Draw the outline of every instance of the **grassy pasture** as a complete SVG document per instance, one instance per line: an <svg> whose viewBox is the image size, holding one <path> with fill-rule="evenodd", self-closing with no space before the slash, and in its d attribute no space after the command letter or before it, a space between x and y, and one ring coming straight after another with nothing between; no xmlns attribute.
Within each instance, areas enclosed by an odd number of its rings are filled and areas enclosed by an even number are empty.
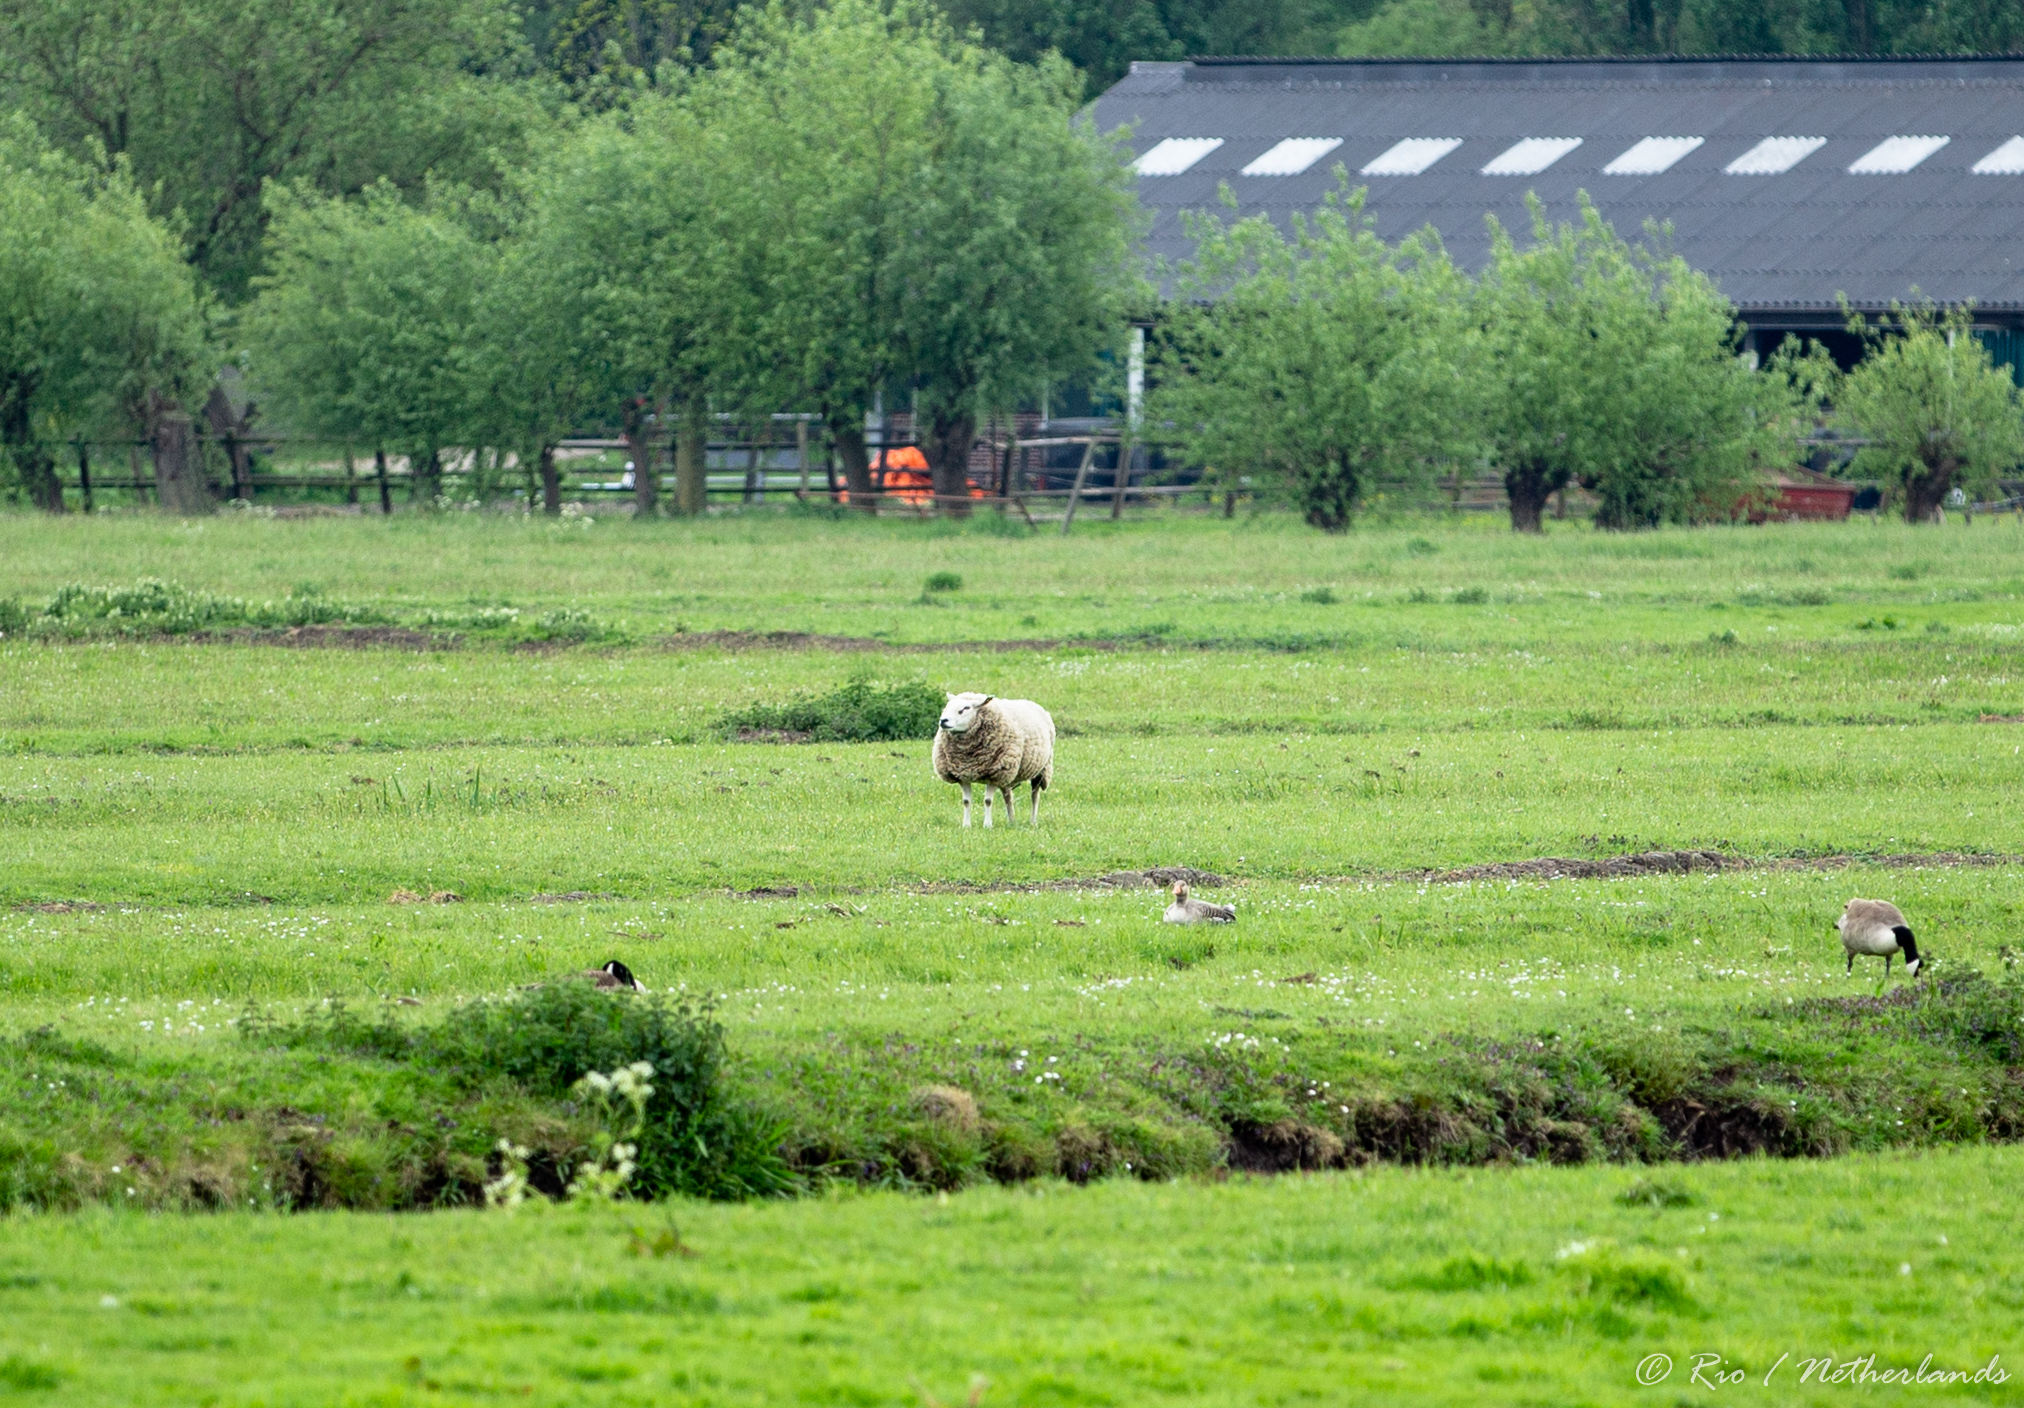
<svg viewBox="0 0 2024 1408"><path fill-rule="evenodd" d="M465 1212L398 1219L360 1214L160 1218L110 1211L12 1222L0 1244L0 1378L27 1403L389 1404L528 1400L558 1404L959 1403L980 1376L986 1404L1249 1404L1331 1400L1442 1404L1695 1402L1712 1396L1708 1374L1744 1371L1721 1395L1758 1403L1833 1404L1860 1390L1819 1377L1865 1355L1876 1370L2015 1368L2023 1295L2017 1149L1982 1149L1807 1164L1748 1162L1668 1170L1655 1190L1633 1170L1378 1171L1280 1180L981 1190L939 1200L886 1193L764 1204ZM2004 1384L1872 1388L1948 1401L2017 1402L2017 1378ZM1636 1367L1656 1352L1674 1361L1663 1384L1640 1387Z"/></svg>
<svg viewBox="0 0 2024 1408"><path fill-rule="evenodd" d="M1762 1370L1785 1349L1980 1363L2002 1351L2024 1271L1990 1181L2014 1176L2012 1150L1942 1150L2024 1132L2007 965L2020 945L2020 867L1880 864L1913 853L2024 854L2024 728L1982 718L2024 714L2024 536L2010 520L1918 532L1890 522L1515 540L1478 523L1400 522L1329 540L1271 519L1097 524L1069 541L939 524L754 517L692 525L434 519L0 522L0 600L154 574L219 595L327 594L455 642L434 651L114 639L0 642L0 1203L87 1210L0 1222L0 1384L59 1401L384 1402L526 1391L552 1402L952 1401L982 1372L993 1402L1278 1402L1321 1385L1423 1401L1618 1401L1644 1352L1702 1343ZM663 1209L432 1215L173 1213L192 1204L287 1205L275 1160L315 1163L323 1202L408 1206L507 1132L567 1149L574 1118L507 1090L451 1091L430 1072L336 1046L260 1047L239 1035L248 1002L292 1022L332 997L402 1024L619 954L655 987L716 998L739 1098L769 1112L815 1181L948 1188L950 1202L838 1193L785 1205L670 1209L703 1258L627 1254L630 1226L656 1237ZM773 745L720 738L723 713L868 675L1040 698L1064 728L1043 827L963 831L921 743ZM1665 1171L1698 1202L1657 1213L1612 1202L1636 1169L1370 1170L1275 1182L1196 1182L1294 1129L1306 1148L1469 1161L1648 1158L1690 1104L1786 1152L1860 1151L1830 1160ZM1947 972L1991 975L1943 1001L1867 1003L1876 969L1847 978L1829 924L1849 893L1895 897ZM1771 862L1754 869L1603 881L1426 883L1420 869L1679 846ZM1153 891L947 889L1046 882L1165 863L1222 872L1242 920L1214 933L1162 927ZM612 632L601 645L533 645L473 612L586 610ZM779 649L662 638L718 630L860 636L876 647ZM921 1116L910 1093L925 1081L971 1090L982 1125L953 1131ZM303 1314L248 1313L256 1264ZM394 889L457 891L458 904L389 906Z"/></svg>
<svg viewBox="0 0 2024 1408"><path fill-rule="evenodd" d="M1885 636L1942 624L2019 629L2024 582L2024 519L2012 514L1932 531L1885 520L1605 536L1569 523L1541 539L1516 538L1488 516L1419 521L1328 538L1274 513L1232 522L1178 516L1113 526L1095 515L1067 539L982 516L970 524L762 513L687 523L408 516L282 521L227 516L201 521L0 518L1 592L35 604L68 583L109 584L152 575L210 592L261 600L305 590L375 604L408 623L453 629L478 608L579 608L644 637L687 630L795 630L914 643L1134 636L1232 642L1479 643L1704 641L1710 631L1817 636L1849 633L1867 619ZM925 578L942 570L962 576L960 592L924 593Z"/></svg>

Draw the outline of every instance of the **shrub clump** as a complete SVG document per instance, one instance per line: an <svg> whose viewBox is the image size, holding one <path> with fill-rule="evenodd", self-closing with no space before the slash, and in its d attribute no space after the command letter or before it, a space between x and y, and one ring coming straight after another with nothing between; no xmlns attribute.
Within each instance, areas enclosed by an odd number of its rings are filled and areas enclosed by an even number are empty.
<svg viewBox="0 0 2024 1408"><path fill-rule="evenodd" d="M333 1001L300 1023L284 1025L249 1017L240 1024L248 1039L264 1045L317 1046L382 1060L434 1067L473 1087L501 1078L538 1097L564 1102L582 1077L643 1061L652 1065L652 1094L645 1105L632 1188L643 1195L736 1198L792 1191L794 1177L777 1151L782 1135L761 1113L732 1099L725 1088L725 1035L706 1007L657 995L602 991L580 981L550 982L504 999L479 999L452 1010L435 1026L413 1027L388 1014L371 1021Z"/></svg>
<svg viewBox="0 0 2024 1408"><path fill-rule="evenodd" d="M887 684L858 679L822 695L798 697L779 704L758 703L725 715L720 726L726 737L769 735L793 741L841 742L852 741L920 741L933 736L946 698L942 692L921 681Z"/></svg>

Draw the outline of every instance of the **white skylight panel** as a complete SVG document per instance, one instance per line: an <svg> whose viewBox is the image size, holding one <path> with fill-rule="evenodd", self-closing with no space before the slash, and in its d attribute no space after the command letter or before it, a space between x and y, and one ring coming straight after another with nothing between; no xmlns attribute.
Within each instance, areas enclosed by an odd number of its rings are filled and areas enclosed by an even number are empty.
<svg viewBox="0 0 2024 1408"><path fill-rule="evenodd" d="M1975 174L1994 174L2015 175L2024 174L2024 136L2013 136L1981 159L1970 170Z"/></svg>
<svg viewBox="0 0 2024 1408"><path fill-rule="evenodd" d="M1399 141L1361 169L1360 174L1370 176L1412 175L1421 174L1462 144L1461 138L1410 138Z"/></svg>
<svg viewBox="0 0 2024 1408"><path fill-rule="evenodd" d="M1892 136L1877 145L1848 167L1849 174L1902 174L1910 171L1951 141L1948 136Z"/></svg>
<svg viewBox="0 0 2024 1408"><path fill-rule="evenodd" d="M1282 141L1244 167L1241 174L1248 176L1287 176L1300 174L1341 145L1343 138L1289 138Z"/></svg>
<svg viewBox="0 0 2024 1408"><path fill-rule="evenodd" d="M1223 138L1166 138L1137 158L1133 165L1137 173L1144 176L1165 176L1182 174L1225 143Z"/></svg>
<svg viewBox="0 0 2024 1408"><path fill-rule="evenodd" d="M1697 137L1646 137L1618 156L1602 169L1606 175L1651 175L1663 173L1704 143L1705 138Z"/></svg>
<svg viewBox="0 0 2024 1408"><path fill-rule="evenodd" d="M1770 137L1764 139L1723 168L1727 174L1754 175L1781 174L1790 170L1826 143L1825 137Z"/></svg>
<svg viewBox="0 0 2024 1408"><path fill-rule="evenodd" d="M1482 168L1482 174L1497 176L1507 175L1526 176L1543 172L1582 144L1582 138L1527 138L1515 144Z"/></svg>

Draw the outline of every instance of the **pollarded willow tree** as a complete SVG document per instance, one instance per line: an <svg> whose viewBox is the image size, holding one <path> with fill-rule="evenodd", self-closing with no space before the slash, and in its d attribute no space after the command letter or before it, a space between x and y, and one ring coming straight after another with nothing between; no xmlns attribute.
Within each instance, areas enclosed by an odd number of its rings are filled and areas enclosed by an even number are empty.
<svg viewBox="0 0 2024 1408"><path fill-rule="evenodd" d="M630 124L609 117L587 124L524 178L524 215L503 242L477 296L468 365L474 389L474 435L513 448L536 472L546 513L561 512L556 450L565 435L619 412L636 443L638 508L653 512L656 480L637 421L639 403L655 384L664 359L656 322L665 304L656 289L681 255L666 248L666 207L690 195Z"/></svg>
<svg viewBox="0 0 2024 1408"><path fill-rule="evenodd" d="M1597 525L1621 530L1730 514L1755 493L1765 471L1797 460L1796 419L1802 407L1787 363L1758 373L1738 356L1733 308L1708 279L1675 255L1625 243L1581 195L1579 220L1553 227L1533 198L1533 242L1522 250L1492 218L1492 257L1475 290L1479 404L1485 447L1504 474L1513 530L1539 532L1551 494L1574 481L1600 496Z"/></svg>
<svg viewBox="0 0 2024 1408"><path fill-rule="evenodd" d="M909 198L927 163L928 118L943 57L933 22L871 0L844 1L798 15L778 6L751 15L686 97L704 135L703 166L720 177L713 224L723 235L705 319L716 325L743 324L744 337L721 349L720 371L727 382L774 406L809 405L827 425L854 502L873 502L864 420L899 365L894 343L903 287L895 264L911 224Z"/></svg>
<svg viewBox="0 0 2024 1408"><path fill-rule="evenodd" d="M1196 222L1197 254L1181 270L1157 360L1160 381L1149 410L1191 462L1229 472L1246 466L1273 479L1315 526L1334 533L1347 529L1362 498L1379 482L1426 483L1442 464L1469 453L1474 445L1468 380L1467 284L1430 230L1390 246L1371 229L1358 191L1334 195L1312 218L1296 216L1289 236L1263 215L1227 224L1210 216Z"/></svg>
<svg viewBox="0 0 2024 1408"><path fill-rule="evenodd" d="M1136 205L1120 149L1075 121L1071 75L1055 62L1027 69L984 52L915 0L844 0L806 13L778 6L752 16L682 100L694 120L711 198L690 309L716 379L711 394L752 408L806 405L826 422L854 500L872 501L865 417L888 388L917 394L939 489L958 495L977 418L1094 362L1135 282L1128 257Z"/></svg>
<svg viewBox="0 0 2024 1408"><path fill-rule="evenodd" d="M2006 369L1995 366L1986 346L1974 335L1970 308L1940 309L1930 303L1894 305L1882 328L1852 314L1851 329L1863 333L1870 343L1863 361L1842 379L1836 399L1838 418L1868 442L1858 449L1853 468L1881 478L1909 524L1933 521L1952 488L1981 488L2024 460L2024 420L2017 387Z"/></svg>
<svg viewBox="0 0 2024 1408"><path fill-rule="evenodd" d="M409 455L416 498L432 496L442 448L461 443L474 420L467 360L476 296L493 253L455 211L411 207L390 187L378 186L356 201L330 201L302 189L276 188L268 197L275 206L269 272L255 280L256 298L241 318L249 381L278 424L310 436L372 450L381 469L382 508L387 508L384 468L389 451Z"/></svg>
<svg viewBox="0 0 2024 1408"><path fill-rule="evenodd" d="M1075 114L1081 77L1052 55L1028 68L968 46L954 49L936 76L926 170L908 198L913 220L896 262L903 295L896 347L898 367L917 389L917 431L945 509L967 513L966 468L980 418L1039 397L1049 381L1087 369L1116 338L1132 303L1149 303L1151 292L1137 273L1132 239L1139 221L1130 167L1115 138L1105 138Z"/></svg>
<svg viewBox="0 0 2024 1408"><path fill-rule="evenodd" d="M186 398L214 375L205 305L171 230L148 214L143 197L120 166L91 166L51 151L27 120L16 117L0 125L0 449L6 456L0 475L49 512L63 512L63 493L56 469L56 446L66 437L144 432L157 448L158 492L166 508L199 513L209 507L208 493L188 460Z"/></svg>

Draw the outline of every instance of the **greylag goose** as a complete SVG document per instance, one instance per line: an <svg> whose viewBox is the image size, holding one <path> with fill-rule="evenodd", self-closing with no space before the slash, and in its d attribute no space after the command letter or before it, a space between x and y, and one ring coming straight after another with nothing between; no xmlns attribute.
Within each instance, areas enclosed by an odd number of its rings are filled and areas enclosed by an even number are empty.
<svg viewBox="0 0 2024 1408"><path fill-rule="evenodd" d="M1190 924L1207 922L1218 923L1233 922L1236 917L1234 909L1228 906L1214 904L1191 898L1188 884L1184 881L1176 881L1173 887L1173 901L1162 916L1165 923Z"/></svg>

